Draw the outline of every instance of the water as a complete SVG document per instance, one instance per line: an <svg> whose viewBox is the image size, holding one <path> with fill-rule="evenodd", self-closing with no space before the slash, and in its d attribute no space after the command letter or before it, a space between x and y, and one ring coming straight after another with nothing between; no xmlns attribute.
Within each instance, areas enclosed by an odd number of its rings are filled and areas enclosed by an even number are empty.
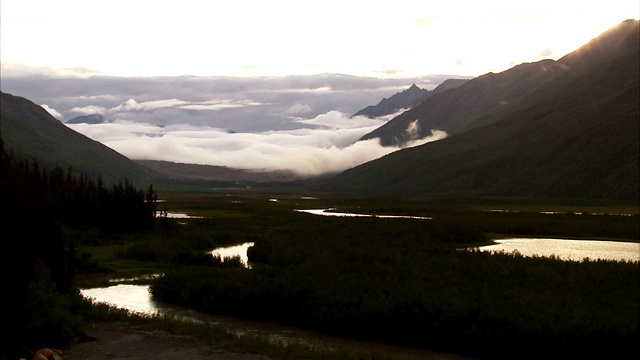
<svg viewBox="0 0 640 360"><path fill-rule="evenodd" d="M541 238L514 238L508 239L496 240L497 244L479 247L483 251L502 251L509 252L516 251L525 256L550 256L554 255L563 260L582 261L585 257L593 260L597 259L623 261L640 261L640 243L634 242L626 242L583 240L555 239Z"/></svg>
<svg viewBox="0 0 640 360"><path fill-rule="evenodd" d="M317 209L297 210L294 211L307 213L315 215L325 216L348 217L365 217L388 218L393 218L416 219L421 219L425 220L432 219L429 217L409 216L395 215L377 215L363 214L353 213L335 212L333 208L327 209Z"/></svg>
<svg viewBox="0 0 640 360"><path fill-rule="evenodd" d="M252 242L249 242L238 245L218 248L213 250L210 254L215 257L218 256L224 261L225 258L231 258L239 256L241 261L246 267L250 267L248 263L248 257L247 252L249 247L253 246L255 244Z"/></svg>

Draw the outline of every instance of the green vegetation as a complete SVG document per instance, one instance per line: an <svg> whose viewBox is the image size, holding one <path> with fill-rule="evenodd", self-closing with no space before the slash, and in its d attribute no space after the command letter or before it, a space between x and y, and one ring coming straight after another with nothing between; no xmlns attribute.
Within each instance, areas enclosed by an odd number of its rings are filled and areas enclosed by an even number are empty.
<svg viewBox="0 0 640 360"><path fill-rule="evenodd" d="M341 336L456 353L482 358L508 357L507 349L529 348L523 356L538 357L547 355L571 357L596 353L611 355L620 351L634 351L638 332L640 289L640 270L637 263L606 261L565 262L552 258L526 258L518 254L490 255L482 252L457 250L466 244L486 242L482 232L534 234L549 236L598 237L638 240L638 216L543 215L536 212L505 213L477 211L474 204L447 205L448 201L408 201L364 198L307 200L279 198L277 203L267 201L272 195L249 194L244 197L219 195L201 200L213 207L224 207L248 224L271 224L255 236L255 246L248 252L252 267L190 267L168 272L151 285L155 298L210 312L287 324ZM320 208L330 204L339 211L390 213L386 210L434 217L432 221L395 219L321 217L290 211L294 207Z"/></svg>
<svg viewBox="0 0 640 360"><path fill-rule="evenodd" d="M94 181L57 167L51 169L41 168L38 162L15 159L4 151L4 145L0 140L1 195L3 210L0 226L2 250L0 254L1 273L5 296L0 322L7 337L3 336L0 355L16 359L24 348L36 349L45 344L59 348L70 340L85 323L90 308L78 295L73 274L79 270L100 270L99 265L87 268L88 261L83 261L76 238L69 234L91 229L90 233L112 234L150 229L154 225L155 193L150 186L146 194L127 181L108 187L99 179Z"/></svg>
<svg viewBox="0 0 640 360"><path fill-rule="evenodd" d="M161 273L165 276L151 282L155 298L214 313L288 324L345 337L462 354L479 358L507 357L503 343L531 350L521 356L572 356L634 352L639 333L640 269L637 263L606 261L564 262L553 258L526 258L517 254L491 254L460 249L490 241L487 237L512 235L611 239L636 242L640 237L639 209L632 203L580 200L424 198L345 196L291 192L269 193L254 189L164 193L157 204L154 188L139 190L126 180L110 187L69 171L40 168L37 162L18 160L2 152L2 200L8 210L2 220L3 280L12 296L2 315L2 330L13 335L3 339L1 358L15 358L26 349L46 345L62 348L90 322L121 320L138 321L156 327L193 335L232 350L262 353L276 359L307 358L368 359L376 356L343 349L336 352L293 344L274 344L262 338L236 336L219 329L196 324L184 324L172 318L138 317L92 304L78 296L78 285L103 284L108 278ZM294 209L331 208L345 212L426 216L434 220L320 217L293 211ZM249 253L252 269L245 269L238 260L221 262L205 253L214 247L254 241ZM166 210L204 217L190 219L152 218L153 212ZM591 215L597 213L629 214L633 216ZM556 215L540 214L540 210L562 212Z"/></svg>

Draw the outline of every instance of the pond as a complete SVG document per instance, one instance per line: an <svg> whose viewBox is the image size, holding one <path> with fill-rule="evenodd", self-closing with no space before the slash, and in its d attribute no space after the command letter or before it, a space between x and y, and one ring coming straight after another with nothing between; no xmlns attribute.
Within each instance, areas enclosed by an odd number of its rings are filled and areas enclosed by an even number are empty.
<svg viewBox="0 0 640 360"><path fill-rule="evenodd" d="M598 259L622 261L640 261L640 243L633 242L559 239L538 238L513 238L496 240L496 244L479 247L480 250L495 252L500 251L509 252L516 251L525 256L556 256L563 260L578 261L582 261L585 257L594 260Z"/></svg>

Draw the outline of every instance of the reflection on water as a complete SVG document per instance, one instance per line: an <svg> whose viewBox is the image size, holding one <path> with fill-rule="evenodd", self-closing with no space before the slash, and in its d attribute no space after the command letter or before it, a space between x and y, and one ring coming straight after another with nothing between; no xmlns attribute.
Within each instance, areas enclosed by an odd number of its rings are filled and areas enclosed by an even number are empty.
<svg viewBox="0 0 640 360"><path fill-rule="evenodd" d="M167 212L166 215L167 218L182 219L188 219L201 218L203 217L197 216L193 216L183 213L181 213Z"/></svg>
<svg viewBox="0 0 640 360"><path fill-rule="evenodd" d="M333 208L327 209L317 209L297 210L294 211L307 213L315 215L327 216L346 217L365 217L388 218L394 218L415 219L419 219L428 220L432 218L428 217L411 216L393 215L375 215L363 214L351 213L335 212Z"/></svg>
<svg viewBox="0 0 640 360"><path fill-rule="evenodd" d="M515 238L509 239L496 240L496 244L478 248L483 251L502 251L509 252L516 251L525 256L549 256L554 255L564 260L580 261L586 258L593 260L597 259L623 261L640 261L640 243L607 241L585 240L551 239L537 238Z"/></svg>
<svg viewBox="0 0 640 360"><path fill-rule="evenodd" d="M573 212L551 211L540 211L539 214L550 215L568 215L570 214L574 215L591 216L589 215L598 216L621 216L630 217L637 216L636 214L618 213L601 213L579 212ZM491 209L485 211L492 212L517 213L521 213L523 211L515 210Z"/></svg>
<svg viewBox="0 0 640 360"><path fill-rule="evenodd" d="M233 246L217 248L212 251L211 255L215 257L220 257L224 261L225 258L231 258L239 256L242 263L249 268L247 251L249 247L253 246L255 244L252 242L248 242L242 244Z"/></svg>

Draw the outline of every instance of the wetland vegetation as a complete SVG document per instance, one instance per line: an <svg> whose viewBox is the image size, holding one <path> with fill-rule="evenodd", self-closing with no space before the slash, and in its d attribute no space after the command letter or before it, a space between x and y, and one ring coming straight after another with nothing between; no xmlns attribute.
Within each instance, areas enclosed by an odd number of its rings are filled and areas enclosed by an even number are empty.
<svg viewBox="0 0 640 360"><path fill-rule="evenodd" d="M3 358L12 358L24 347L36 348L39 344L62 347L88 323L121 317L79 297L77 288L107 283L107 279L160 273L165 275L149 281L155 298L208 312L293 325L343 337L460 354L476 358L506 358L513 349L525 349L517 357L571 357L636 353L640 329L640 268L637 262L594 260L572 263L555 258L525 257L516 253L491 254L462 248L489 243L493 238L512 235L638 241L640 229L638 204L600 201L423 197L417 198L354 196L304 192L296 188L275 192L271 189L221 189L197 192L160 190L158 203L153 189L137 190L129 183L107 187L58 169L47 171L33 164L17 161L3 153L3 204L14 210L3 220L4 280L14 296L11 303L18 311L3 315L3 326L13 334L3 346ZM250 270L239 261L222 261L207 254L214 247L251 242L255 243L249 251ZM331 208L344 212L427 217L431 220L317 216L293 210ZM101 211L88 211L95 190L114 207ZM150 220L148 212L166 209L198 217L177 219L159 216ZM71 214L100 214L102 220L75 222ZM116 226L108 225L115 215L127 221ZM116 207L128 197L135 206ZM273 358L296 358L286 351ZM342 356L324 353L324 359ZM82 182L86 192L77 191Z"/></svg>

